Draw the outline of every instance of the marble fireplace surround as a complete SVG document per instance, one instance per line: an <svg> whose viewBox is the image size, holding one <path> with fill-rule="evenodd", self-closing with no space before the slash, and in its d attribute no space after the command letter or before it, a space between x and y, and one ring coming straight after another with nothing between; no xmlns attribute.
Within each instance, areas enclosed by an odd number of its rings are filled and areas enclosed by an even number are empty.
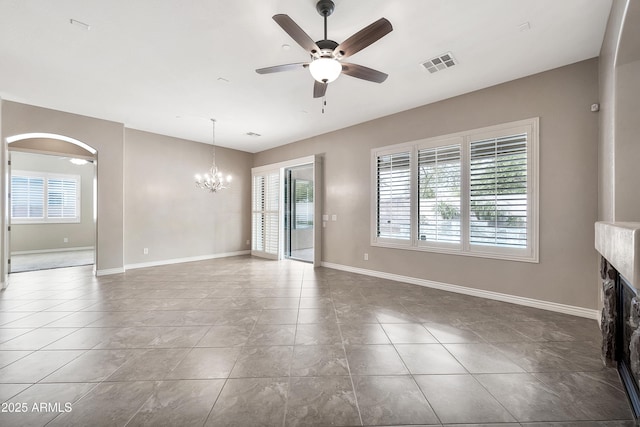
<svg viewBox="0 0 640 427"><path fill-rule="evenodd" d="M595 225L595 249L634 287L640 291L640 222L597 222Z"/></svg>

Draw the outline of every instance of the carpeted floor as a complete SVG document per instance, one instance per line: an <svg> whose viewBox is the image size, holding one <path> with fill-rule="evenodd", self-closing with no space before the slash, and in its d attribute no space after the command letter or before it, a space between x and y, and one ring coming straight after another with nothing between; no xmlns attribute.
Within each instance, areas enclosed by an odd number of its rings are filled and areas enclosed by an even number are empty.
<svg viewBox="0 0 640 427"><path fill-rule="evenodd" d="M54 252L46 253L15 255L11 255L11 273L41 270L68 267L88 265L94 264L95 255L94 250L78 250L74 251Z"/></svg>

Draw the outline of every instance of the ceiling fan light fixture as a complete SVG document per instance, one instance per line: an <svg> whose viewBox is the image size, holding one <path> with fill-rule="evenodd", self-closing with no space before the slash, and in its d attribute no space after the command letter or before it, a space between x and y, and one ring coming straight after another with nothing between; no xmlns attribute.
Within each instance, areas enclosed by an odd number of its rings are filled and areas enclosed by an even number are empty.
<svg viewBox="0 0 640 427"><path fill-rule="evenodd" d="M336 80L340 75L342 71L342 66L340 62L333 58L322 57L313 60L309 65L309 69L312 76L316 81L323 83L330 83Z"/></svg>

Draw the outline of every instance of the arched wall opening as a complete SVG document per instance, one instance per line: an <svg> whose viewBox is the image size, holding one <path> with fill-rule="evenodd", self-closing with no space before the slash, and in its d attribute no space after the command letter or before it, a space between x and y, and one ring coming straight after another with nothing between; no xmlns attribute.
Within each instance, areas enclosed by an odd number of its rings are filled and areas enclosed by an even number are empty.
<svg viewBox="0 0 640 427"><path fill-rule="evenodd" d="M50 268L54 266L93 264L96 273L98 243L97 222L97 165L98 151L87 143L64 135L49 133L25 133L6 137L7 154L9 159L4 199L9 212L4 217L9 225L4 236L3 266L6 273ZM72 221L56 220L49 222L45 218L31 222L16 220L13 225L10 196L11 178L16 172L25 175L37 174L51 178L52 174L64 172L77 173L78 197L78 218ZM68 163L70 159L87 163L81 166ZM14 263L9 264L12 254Z"/></svg>

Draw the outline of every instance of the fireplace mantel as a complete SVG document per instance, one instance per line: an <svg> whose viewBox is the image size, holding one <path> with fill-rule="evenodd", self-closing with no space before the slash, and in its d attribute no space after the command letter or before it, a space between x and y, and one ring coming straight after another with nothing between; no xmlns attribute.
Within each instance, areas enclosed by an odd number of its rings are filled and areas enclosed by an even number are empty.
<svg viewBox="0 0 640 427"><path fill-rule="evenodd" d="M596 222L595 227L595 248L629 283L637 289L640 289L640 222Z"/></svg>

